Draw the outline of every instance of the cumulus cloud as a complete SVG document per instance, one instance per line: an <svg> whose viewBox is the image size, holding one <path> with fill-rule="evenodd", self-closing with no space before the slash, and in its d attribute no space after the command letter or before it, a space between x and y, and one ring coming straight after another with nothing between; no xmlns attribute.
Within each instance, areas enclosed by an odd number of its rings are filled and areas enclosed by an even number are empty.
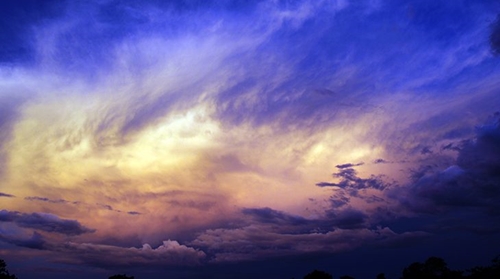
<svg viewBox="0 0 500 279"><path fill-rule="evenodd" d="M19 227L28 228L49 232L53 232L72 236L95 232L95 229L90 229L82 225L77 220L61 219L56 215L48 213L23 213L15 211L1 210L0 213L0 222L11 222L19 226Z"/></svg>
<svg viewBox="0 0 500 279"><path fill-rule="evenodd" d="M173 240L166 240L156 248L152 248L150 244L145 244L140 248L131 247L127 248L115 246L87 243L79 243L69 242L62 245L51 248L60 252L67 256L67 260L61 258L60 261L73 262L79 262L96 266L105 267L128 267L135 266L143 268L147 266L162 266L177 265L198 265L202 263L206 256L204 252L181 244Z"/></svg>

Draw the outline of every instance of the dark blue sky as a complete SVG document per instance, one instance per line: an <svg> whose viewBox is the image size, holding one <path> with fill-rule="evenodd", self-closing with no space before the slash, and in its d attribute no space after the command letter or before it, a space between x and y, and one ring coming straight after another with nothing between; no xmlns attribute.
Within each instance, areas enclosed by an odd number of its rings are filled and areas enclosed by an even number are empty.
<svg viewBox="0 0 500 279"><path fill-rule="evenodd" d="M0 255L19 278L104 278L122 272L142 278L298 278L315 269L322 269L337 277L348 274L357 278L374 278L380 271L396 279L406 265L435 255L444 258L453 269L485 265L500 252L500 55L500 5L498 1L280 0L246 1L27 1L0 2Z"/></svg>

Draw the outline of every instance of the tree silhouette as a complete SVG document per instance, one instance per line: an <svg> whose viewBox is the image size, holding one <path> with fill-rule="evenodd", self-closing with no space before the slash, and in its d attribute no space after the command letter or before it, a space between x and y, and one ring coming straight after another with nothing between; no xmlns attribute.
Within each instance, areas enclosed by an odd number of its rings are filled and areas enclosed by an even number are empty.
<svg viewBox="0 0 500 279"><path fill-rule="evenodd" d="M383 273L381 273L377 275L376 279L386 279L385 274Z"/></svg>
<svg viewBox="0 0 500 279"><path fill-rule="evenodd" d="M16 276L12 274L12 276L8 271L6 267L8 266L4 260L0 259L0 279L17 279L17 277Z"/></svg>
<svg viewBox="0 0 500 279"><path fill-rule="evenodd" d="M423 263L418 262L414 262L403 270L403 277L400 279L448 279L463 278L461 271L456 271L450 270L447 266L446 262L442 259L437 257L430 257Z"/></svg>
<svg viewBox="0 0 500 279"><path fill-rule="evenodd" d="M332 275L323 271L315 270L314 271L306 275L303 279L333 279Z"/></svg>
<svg viewBox="0 0 500 279"><path fill-rule="evenodd" d="M492 260L492 265L487 267L479 266L468 270L466 271L470 274L465 278L472 279L485 279L496 278L500 278L500 256L497 256L496 258Z"/></svg>
<svg viewBox="0 0 500 279"><path fill-rule="evenodd" d="M122 275L119 274L111 276L107 279L134 279L134 276L127 276L124 274Z"/></svg>

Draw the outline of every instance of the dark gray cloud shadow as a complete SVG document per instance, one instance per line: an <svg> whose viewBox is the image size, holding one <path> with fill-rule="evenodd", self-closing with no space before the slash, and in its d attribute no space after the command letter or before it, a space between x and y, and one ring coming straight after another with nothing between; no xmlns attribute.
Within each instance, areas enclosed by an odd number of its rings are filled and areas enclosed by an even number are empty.
<svg viewBox="0 0 500 279"><path fill-rule="evenodd" d="M56 215L48 213L23 213L15 211L0 210L0 222L10 222L22 228L27 228L49 232L53 232L70 236L72 236L95 232L95 229L88 228L82 225L76 220L62 219Z"/></svg>
<svg viewBox="0 0 500 279"><path fill-rule="evenodd" d="M0 231L0 241L16 245L16 246L28 248L32 249L43 250L47 247L45 247L46 242L43 237L42 235L35 231L34 231L31 237L26 237L10 234L4 234Z"/></svg>

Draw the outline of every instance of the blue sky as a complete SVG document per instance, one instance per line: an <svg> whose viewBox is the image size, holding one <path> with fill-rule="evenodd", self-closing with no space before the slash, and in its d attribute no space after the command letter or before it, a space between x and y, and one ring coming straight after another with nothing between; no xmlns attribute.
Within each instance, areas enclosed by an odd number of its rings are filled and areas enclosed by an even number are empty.
<svg viewBox="0 0 500 279"><path fill-rule="evenodd" d="M386 1L382 0L266 1L102 1L5 1L1 3L0 52L0 255L19 278L62 278L66 276L105 276L126 272L139 278L169 275L173 278L251 278L300 277L314 269L323 269L337 276L348 274L366 279L382 272L397 278L404 266L432 255L443 257L458 269L486 263L499 253L500 149L499 94L500 4L496 1Z"/></svg>

